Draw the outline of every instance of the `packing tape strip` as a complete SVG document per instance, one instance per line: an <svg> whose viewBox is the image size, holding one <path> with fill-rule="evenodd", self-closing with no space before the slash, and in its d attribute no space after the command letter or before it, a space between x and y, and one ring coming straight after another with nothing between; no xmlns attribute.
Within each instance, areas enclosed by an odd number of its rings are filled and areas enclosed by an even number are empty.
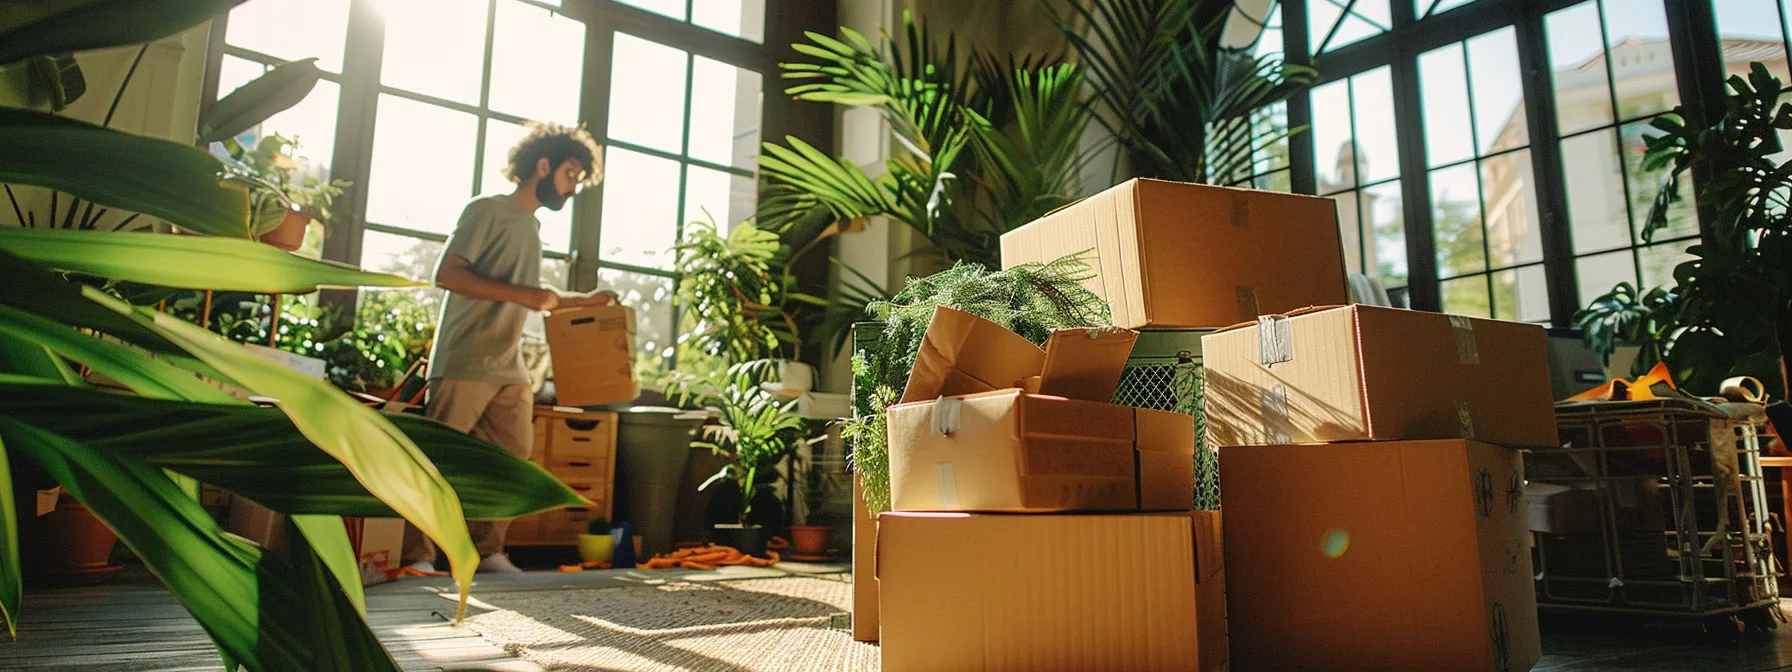
<svg viewBox="0 0 1792 672"><path fill-rule="evenodd" d="M1265 366L1294 360L1291 329L1286 316L1260 316L1256 318L1258 327L1259 363Z"/></svg>
<svg viewBox="0 0 1792 672"><path fill-rule="evenodd" d="M1478 348L1471 318L1459 315L1448 315L1455 337L1460 363L1466 365L1479 364Z"/></svg>
<svg viewBox="0 0 1792 672"><path fill-rule="evenodd" d="M1231 223L1234 227L1243 228L1248 228L1250 221L1250 212L1249 199L1245 197L1242 193L1235 192L1232 199L1231 218Z"/></svg>
<svg viewBox="0 0 1792 672"><path fill-rule="evenodd" d="M1281 430L1291 424L1290 413L1286 387L1280 384L1276 384L1262 390L1260 396L1260 404L1265 433L1263 443L1270 445L1286 445L1292 442L1288 434Z"/></svg>
<svg viewBox="0 0 1792 672"><path fill-rule="evenodd" d="M1758 379L1747 376L1739 376L1726 379L1720 385L1720 396L1734 402L1763 403L1767 396L1764 386Z"/></svg>
<svg viewBox="0 0 1792 672"><path fill-rule="evenodd" d="M1468 402L1461 400L1456 401L1457 414L1460 427L1461 438L1471 440L1475 439L1475 427L1472 412Z"/></svg>
<svg viewBox="0 0 1792 672"><path fill-rule="evenodd" d="M960 508L960 498L955 476L955 465L951 462L937 462L935 466L939 502L943 509L952 510Z"/></svg>
<svg viewBox="0 0 1792 672"><path fill-rule="evenodd" d="M934 402L931 416L931 430L942 436L950 436L958 431L961 425L962 409L963 402L959 399L941 397Z"/></svg>

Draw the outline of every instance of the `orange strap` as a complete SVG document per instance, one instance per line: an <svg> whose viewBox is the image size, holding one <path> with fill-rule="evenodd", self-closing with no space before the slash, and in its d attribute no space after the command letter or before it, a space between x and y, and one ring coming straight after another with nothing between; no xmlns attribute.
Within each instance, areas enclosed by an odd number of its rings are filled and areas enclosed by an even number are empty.
<svg viewBox="0 0 1792 672"><path fill-rule="evenodd" d="M1642 401L1683 396L1670 392L1679 392L1665 363L1658 363L1649 372L1632 382L1621 378L1613 380L1597 388L1569 397L1565 402L1600 401ZM1665 390L1658 389L1656 385L1665 385Z"/></svg>

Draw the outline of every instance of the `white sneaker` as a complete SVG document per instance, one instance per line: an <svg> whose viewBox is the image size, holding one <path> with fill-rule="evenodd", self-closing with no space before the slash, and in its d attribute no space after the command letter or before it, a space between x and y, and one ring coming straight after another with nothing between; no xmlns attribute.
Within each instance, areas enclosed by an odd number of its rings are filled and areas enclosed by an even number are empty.
<svg viewBox="0 0 1792 672"><path fill-rule="evenodd" d="M494 553L481 559L476 572L481 573L496 573L519 574L525 572L510 561L507 555L500 553Z"/></svg>
<svg viewBox="0 0 1792 672"><path fill-rule="evenodd" d="M436 573L437 571L433 563L426 561L419 561L406 566L408 568L421 573L430 574Z"/></svg>

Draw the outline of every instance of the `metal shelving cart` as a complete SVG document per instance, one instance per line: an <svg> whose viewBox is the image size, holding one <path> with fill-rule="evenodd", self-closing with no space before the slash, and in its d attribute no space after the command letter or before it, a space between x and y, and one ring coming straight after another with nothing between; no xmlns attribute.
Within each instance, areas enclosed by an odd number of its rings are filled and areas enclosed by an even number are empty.
<svg viewBox="0 0 1792 672"><path fill-rule="evenodd" d="M1728 640L1747 629L1771 630L1782 619L1760 457L1764 415L1759 405L1707 403L1688 399L1563 404L1556 408L1561 447L1526 453L1537 602L1543 610L1591 611L1700 619L1711 634Z"/></svg>

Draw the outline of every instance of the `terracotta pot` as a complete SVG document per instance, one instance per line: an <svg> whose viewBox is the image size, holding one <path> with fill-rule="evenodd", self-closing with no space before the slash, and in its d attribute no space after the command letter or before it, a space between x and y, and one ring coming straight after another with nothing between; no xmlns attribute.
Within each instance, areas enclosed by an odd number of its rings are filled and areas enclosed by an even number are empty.
<svg viewBox="0 0 1792 672"><path fill-rule="evenodd" d="M302 246L311 218L298 210L289 210L284 216L278 227L260 236L259 241L289 251L295 251Z"/></svg>
<svg viewBox="0 0 1792 672"><path fill-rule="evenodd" d="M794 525L790 528L793 551L798 554L809 556L818 556L826 553L828 539L831 527L822 525Z"/></svg>
<svg viewBox="0 0 1792 672"><path fill-rule="evenodd" d="M123 566L110 564L110 556L117 542L117 536L89 510L71 497L62 496L53 512L29 520L33 532L25 548L21 549L29 559L26 563L30 569L27 573L33 581L48 585L67 586L91 585L105 582Z"/></svg>

